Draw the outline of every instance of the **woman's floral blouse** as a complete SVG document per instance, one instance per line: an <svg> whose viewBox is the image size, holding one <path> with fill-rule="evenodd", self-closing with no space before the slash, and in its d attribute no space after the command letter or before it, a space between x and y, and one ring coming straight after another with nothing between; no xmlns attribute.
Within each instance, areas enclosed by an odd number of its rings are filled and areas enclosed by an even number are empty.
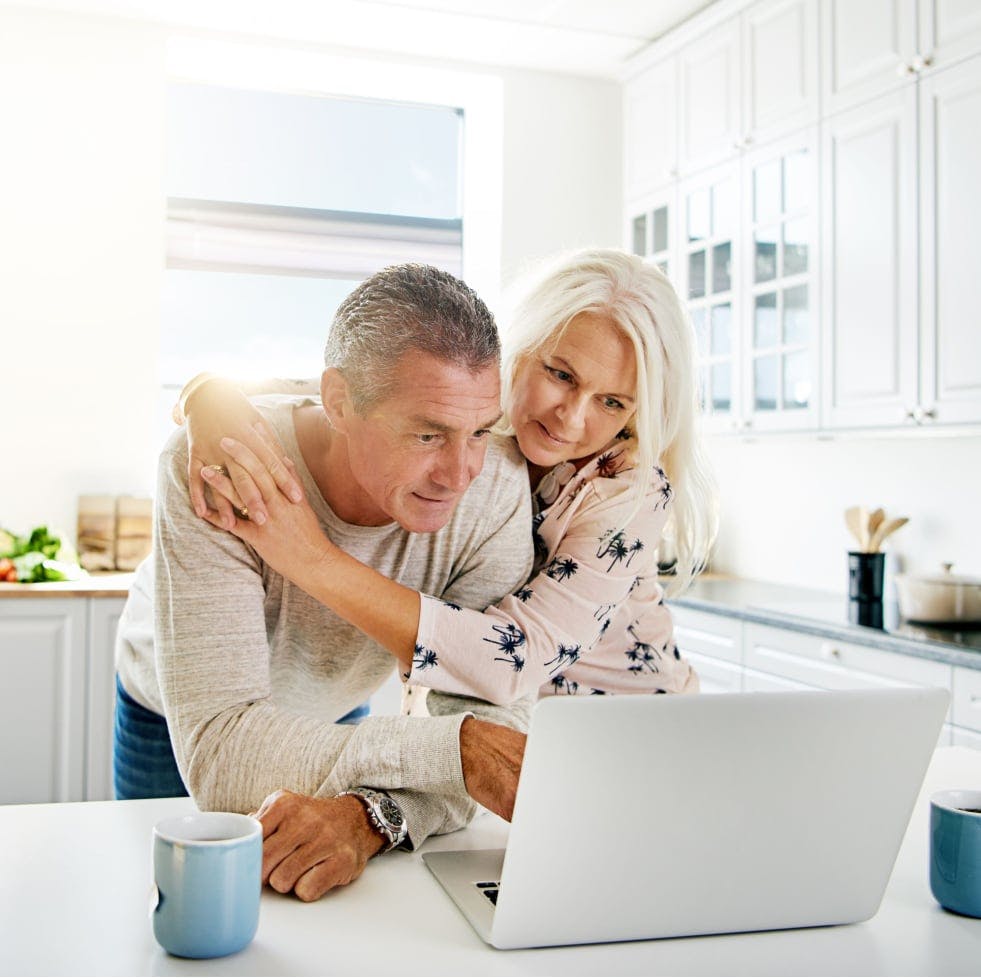
<svg viewBox="0 0 981 978"><path fill-rule="evenodd" d="M517 592L483 613L457 607L424 595L412 669L405 677L408 682L449 693L474 695L498 704L507 704L537 688L540 695L696 692L699 680L674 643L671 616L657 580L656 550L670 509L672 490L661 468L654 468L640 509L635 514L637 469L632 466L629 442L616 442L577 473L569 462L556 467L542 479L535 496L535 576Z"/></svg>

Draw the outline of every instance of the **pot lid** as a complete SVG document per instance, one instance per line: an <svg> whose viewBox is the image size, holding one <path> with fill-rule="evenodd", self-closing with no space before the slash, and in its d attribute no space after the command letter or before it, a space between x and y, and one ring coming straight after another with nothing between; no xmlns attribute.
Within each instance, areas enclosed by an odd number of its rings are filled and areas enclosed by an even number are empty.
<svg viewBox="0 0 981 978"><path fill-rule="evenodd" d="M952 573L953 563L944 562L941 566L941 572L932 574L905 574L897 575L897 580L901 579L916 583L946 585L975 586L981 587L981 578L959 575Z"/></svg>

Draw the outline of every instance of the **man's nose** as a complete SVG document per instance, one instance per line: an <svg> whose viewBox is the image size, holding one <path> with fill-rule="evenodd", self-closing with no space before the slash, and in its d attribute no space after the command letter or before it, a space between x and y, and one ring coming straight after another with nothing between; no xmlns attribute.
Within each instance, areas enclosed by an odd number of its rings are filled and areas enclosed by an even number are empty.
<svg viewBox="0 0 981 978"><path fill-rule="evenodd" d="M483 452L479 451L479 458L472 447L466 444L446 445L440 455L438 464L432 475L433 479L438 485L455 493L462 493L467 489L470 483L480 470Z"/></svg>

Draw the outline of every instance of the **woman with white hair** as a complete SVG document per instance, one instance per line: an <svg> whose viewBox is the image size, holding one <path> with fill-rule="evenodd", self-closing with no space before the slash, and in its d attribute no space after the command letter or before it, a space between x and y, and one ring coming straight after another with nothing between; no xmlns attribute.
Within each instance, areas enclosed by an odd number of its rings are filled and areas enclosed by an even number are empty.
<svg viewBox="0 0 981 978"><path fill-rule="evenodd" d="M533 495L536 557L533 577L513 595L482 612L460 608L394 583L346 554L327 539L306 501L291 502L285 494L303 495L281 450L252 432L250 412L233 431L242 438L223 440L202 404L189 412L192 455L202 459L224 456L238 464L234 486L220 466L204 466L202 476L227 499L265 517L263 524L239 517L230 528L279 572L376 640L396 657L406 682L505 704L523 695L696 692L699 680L674 643L671 619L657 575L657 550L667 536L677 559L673 589L682 590L705 563L715 530L714 496L698 443L693 331L673 287L658 267L619 250L586 250L559 259L536 278L518 306L506 336L502 399L507 426L526 458ZM231 398L243 395L212 390L208 400ZM219 526L225 525L216 511L206 517Z"/></svg>

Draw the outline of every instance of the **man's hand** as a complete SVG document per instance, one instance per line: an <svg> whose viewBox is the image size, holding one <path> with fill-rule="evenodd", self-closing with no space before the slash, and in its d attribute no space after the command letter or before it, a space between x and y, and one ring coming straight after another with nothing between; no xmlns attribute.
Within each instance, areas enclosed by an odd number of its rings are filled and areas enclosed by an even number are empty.
<svg viewBox="0 0 981 978"><path fill-rule="evenodd" d="M475 801L507 820L511 820L526 741L526 735L505 726L467 717L460 728L460 744L462 768L467 792Z"/></svg>
<svg viewBox="0 0 981 978"><path fill-rule="evenodd" d="M369 858L381 848L385 840L370 824L363 803L355 796L320 799L281 790L267 797L256 814L263 826L263 852L262 881L281 893L292 891L303 901L315 901L332 888L350 883L361 874Z"/></svg>

